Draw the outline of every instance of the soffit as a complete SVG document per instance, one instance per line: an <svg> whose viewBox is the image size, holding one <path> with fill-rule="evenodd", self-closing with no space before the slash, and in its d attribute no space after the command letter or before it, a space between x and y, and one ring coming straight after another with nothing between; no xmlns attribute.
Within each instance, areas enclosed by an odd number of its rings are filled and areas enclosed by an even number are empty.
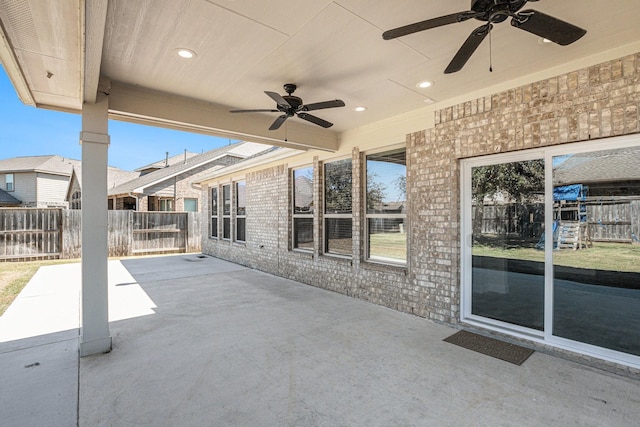
<svg viewBox="0 0 640 427"><path fill-rule="evenodd" d="M226 120L235 127L239 119L225 112L230 109L272 108L275 103L262 92L266 90L283 93L282 84L290 82L299 85L296 94L308 103L341 98L348 107L317 111L316 115L335 124L330 130L339 133L424 107L427 97L442 106L451 100L551 70L555 73L571 70L578 62L594 63L640 43L640 31L636 21L640 13L640 1L573 0L532 2L526 6L570 22L588 30L587 36L567 47L540 43L536 36L511 27L508 22L495 25L490 44L488 37L460 72L444 76L443 71L468 34L481 23L473 20L426 31L389 41L382 40L382 31L437 16L467 10L470 4L468 0L390 2L381 0L356 0L283 2L279 0L111 0L108 4L102 53L101 74L124 88L138 88L212 104L218 132ZM2 22L29 87L38 104L63 109L81 105L81 38L79 29L82 1L2 0ZM33 24L18 26L7 16L8 4L27 5ZM261 129L267 126L278 114L243 115L242 120ZM186 61L176 56L176 49L183 46L197 52L196 58ZM416 88L416 82L429 79L436 84L427 90ZM264 134L284 140L284 131L268 133ZM356 113L353 108L360 105L368 107L364 113ZM305 127L307 122L294 118L288 121ZM43 77L45 70L53 70L53 78ZM490 48L494 72L489 72Z"/></svg>

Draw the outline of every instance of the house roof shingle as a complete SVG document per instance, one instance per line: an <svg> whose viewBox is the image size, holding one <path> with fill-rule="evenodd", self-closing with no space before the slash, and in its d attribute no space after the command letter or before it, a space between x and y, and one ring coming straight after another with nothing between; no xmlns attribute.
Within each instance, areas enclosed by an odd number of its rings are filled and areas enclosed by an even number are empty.
<svg viewBox="0 0 640 427"><path fill-rule="evenodd" d="M0 207L3 206L13 206L20 205L21 203L22 202L7 192L1 189L0 190Z"/></svg>
<svg viewBox="0 0 640 427"><path fill-rule="evenodd" d="M0 160L0 171L11 173L12 172L40 172L67 176L71 175L73 168L73 162L79 162L79 161L62 157L58 155L44 155L40 156L29 156L9 158Z"/></svg>
<svg viewBox="0 0 640 427"><path fill-rule="evenodd" d="M619 181L640 180L640 147L632 147L620 149L582 153L571 156L554 168L554 185L579 184L584 184L600 182L610 182Z"/></svg>
<svg viewBox="0 0 640 427"><path fill-rule="evenodd" d="M198 155L198 153L195 153L186 151L186 152L164 159L151 163L147 165L136 168L134 171L139 172L144 171L148 169L158 169L177 164L182 163L187 159L194 157Z"/></svg>

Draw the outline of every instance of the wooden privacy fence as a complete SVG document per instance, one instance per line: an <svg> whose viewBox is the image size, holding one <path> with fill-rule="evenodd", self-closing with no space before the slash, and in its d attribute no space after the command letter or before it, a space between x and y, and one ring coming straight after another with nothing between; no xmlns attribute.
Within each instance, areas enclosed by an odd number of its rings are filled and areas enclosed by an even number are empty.
<svg viewBox="0 0 640 427"><path fill-rule="evenodd" d="M81 254L81 211L61 209L0 209L0 261L9 260L56 258L79 258ZM187 252L199 252L201 248L201 214L190 212L158 212L108 211L108 240L110 257L158 253Z"/></svg>
<svg viewBox="0 0 640 427"><path fill-rule="evenodd" d="M631 242L636 244L640 244L640 200L606 201L592 200L586 206L587 218L590 230L591 240L596 241L625 242Z"/></svg>
<svg viewBox="0 0 640 427"><path fill-rule="evenodd" d="M640 200L636 197L620 197L609 200L601 200L597 198L589 198L583 202L588 234L591 241L600 242L614 242L640 244ZM484 205L480 210L474 205L472 209L474 223L482 227L475 231L484 234L507 235L518 235L522 237L539 237L543 230L544 218L544 204L519 205L514 203L504 203L506 204ZM578 221L577 215L573 222Z"/></svg>
<svg viewBox="0 0 640 427"><path fill-rule="evenodd" d="M10 260L30 258L60 258L62 254L61 234L61 209L0 209L0 260Z"/></svg>

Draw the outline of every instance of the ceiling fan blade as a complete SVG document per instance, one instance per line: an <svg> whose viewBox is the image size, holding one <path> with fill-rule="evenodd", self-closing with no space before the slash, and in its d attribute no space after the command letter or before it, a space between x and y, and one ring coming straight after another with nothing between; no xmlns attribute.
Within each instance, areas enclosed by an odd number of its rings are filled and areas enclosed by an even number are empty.
<svg viewBox="0 0 640 427"><path fill-rule="evenodd" d="M302 112L303 113L298 113L298 117L302 119L310 122L320 126L324 128L328 128L332 126L333 126L333 124L318 117Z"/></svg>
<svg viewBox="0 0 640 427"><path fill-rule="evenodd" d="M286 109L287 108L291 108L291 106L282 96L275 92L265 91L265 95L266 94L270 97L276 102L278 106L280 106Z"/></svg>
<svg viewBox="0 0 640 427"><path fill-rule="evenodd" d="M303 106L302 111L310 111L338 107L344 107L345 103L341 100L336 99L336 100L327 101L323 102L308 104Z"/></svg>
<svg viewBox="0 0 640 427"><path fill-rule="evenodd" d="M444 72L446 74L454 73L462 69L466 63L487 35L489 34L493 27L493 24L488 23L475 29L469 36L458 51Z"/></svg>
<svg viewBox="0 0 640 427"><path fill-rule="evenodd" d="M426 30L454 23L460 22L461 16L466 16L467 12L465 11L435 18L415 23L389 30L384 32L382 36L384 40L388 40Z"/></svg>
<svg viewBox="0 0 640 427"><path fill-rule="evenodd" d="M279 110L273 109L248 109L246 110L231 110L228 112L233 113L241 113L260 112L279 112Z"/></svg>
<svg viewBox="0 0 640 427"><path fill-rule="evenodd" d="M286 114L283 114L276 119L269 128L269 130L278 130L288 117Z"/></svg>
<svg viewBox="0 0 640 427"><path fill-rule="evenodd" d="M568 45L576 41L586 34L587 31L574 25L538 11L532 10L526 10L519 13L512 19L511 24L513 26L549 40L563 46Z"/></svg>

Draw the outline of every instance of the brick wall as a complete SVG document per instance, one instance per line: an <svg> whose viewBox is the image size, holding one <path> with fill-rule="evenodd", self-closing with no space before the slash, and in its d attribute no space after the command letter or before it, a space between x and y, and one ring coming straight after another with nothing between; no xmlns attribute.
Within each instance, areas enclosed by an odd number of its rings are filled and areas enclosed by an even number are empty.
<svg viewBox="0 0 640 427"><path fill-rule="evenodd" d="M290 250L291 219L290 204L291 185L287 165L272 167L247 175L247 243L242 244L204 238L203 245L204 252L298 281L363 299L373 303L447 323L456 323L459 316L460 278L460 180L459 159L470 157L640 132L638 110L640 103L640 53L577 71L463 103L435 112L435 128L410 134L406 137L409 248L407 269L363 262L364 250L360 237L365 233L364 208L360 202L362 195L362 154L357 147L352 149L354 206L353 223L353 260L322 255L322 212L316 208L314 215L314 252L304 253ZM322 207L322 160L315 156L314 205ZM204 226L203 236L208 236L208 226Z"/></svg>

